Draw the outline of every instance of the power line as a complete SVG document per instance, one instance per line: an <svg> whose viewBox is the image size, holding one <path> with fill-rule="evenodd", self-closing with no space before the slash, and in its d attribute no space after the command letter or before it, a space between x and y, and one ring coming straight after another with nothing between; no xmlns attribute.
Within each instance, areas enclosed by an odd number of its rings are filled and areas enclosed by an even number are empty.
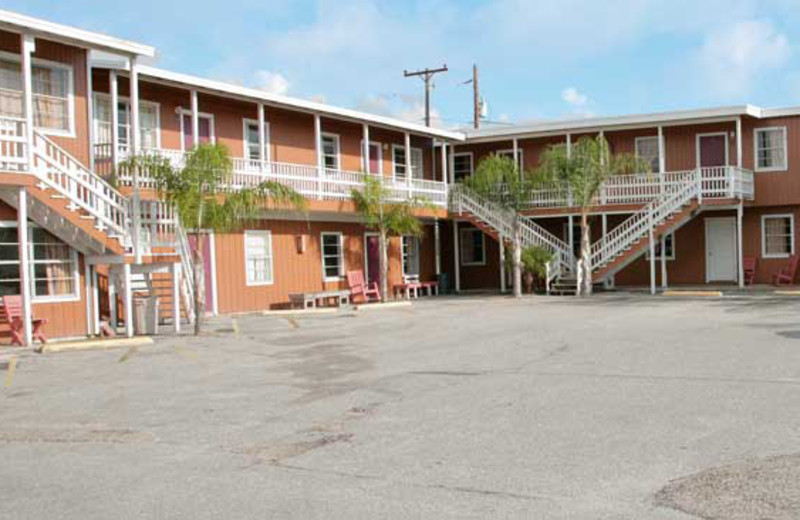
<svg viewBox="0 0 800 520"><path fill-rule="evenodd" d="M441 73L449 71L446 64L439 68L433 69L427 68L411 72L404 70L404 77L419 77L425 82L425 125L430 127L430 101L431 81L434 75L438 73Z"/></svg>

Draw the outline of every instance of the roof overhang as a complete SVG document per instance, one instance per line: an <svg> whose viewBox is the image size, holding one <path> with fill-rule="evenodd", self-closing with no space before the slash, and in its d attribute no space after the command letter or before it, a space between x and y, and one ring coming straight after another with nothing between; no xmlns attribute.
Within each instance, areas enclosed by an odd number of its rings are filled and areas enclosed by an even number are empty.
<svg viewBox="0 0 800 520"><path fill-rule="evenodd" d="M30 34L80 47L130 55L144 56L151 58L155 56L155 49L150 46L113 37L104 34L92 32L0 9L0 29L7 30L12 32Z"/></svg>

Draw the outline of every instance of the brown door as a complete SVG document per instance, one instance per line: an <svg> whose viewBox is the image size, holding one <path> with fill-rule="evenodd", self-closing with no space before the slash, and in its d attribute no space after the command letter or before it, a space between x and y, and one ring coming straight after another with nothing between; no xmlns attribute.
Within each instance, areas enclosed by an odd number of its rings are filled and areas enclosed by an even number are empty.
<svg viewBox="0 0 800 520"><path fill-rule="evenodd" d="M184 137L184 150L188 151L192 149L194 145L193 139L192 114L183 114L182 122ZM199 141L202 145L211 141L211 122L210 118L201 115L198 119L198 133Z"/></svg>
<svg viewBox="0 0 800 520"><path fill-rule="evenodd" d="M380 240L378 235L368 235L365 237L367 281L370 284L374 282L380 284L381 277L380 266Z"/></svg>
<svg viewBox="0 0 800 520"><path fill-rule="evenodd" d="M723 166L727 166L727 152L726 148L727 142L727 137L724 133L717 135L700 136L698 149L699 153L699 163L701 168Z"/></svg>

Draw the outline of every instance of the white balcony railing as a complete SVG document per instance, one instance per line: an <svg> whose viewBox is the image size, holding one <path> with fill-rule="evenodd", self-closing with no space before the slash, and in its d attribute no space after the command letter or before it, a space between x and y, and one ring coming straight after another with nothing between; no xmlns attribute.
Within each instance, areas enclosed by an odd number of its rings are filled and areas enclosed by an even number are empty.
<svg viewBox="0 0 800 520"><path fill-rule="evenodd" d="M352 190L363 186L364 180L368 175L381 180L391 193L391 199L400 201L415 198L423 199L436 206L443 207L447 206L447 186L444 182L420 179L393 178L383 175L335 169L319 168L314 165L274 162L237 158L233 158L233 170L232 189L255 186L264 181L274 181L287 185L306 197L324 200L345 200L350 198ZM167 158L174 167L181 168L184 164L186 153L179 150L158 149L152 148L144 152ZM110 145L96 145L95 149L99 157L110 157ZM129 176L121 175L117 179L121 185L129 185L133 182ZM153 187L152 180L140 176L141 187ZM127 157L127 147L122 147L119 154L121 158Z"/></svg>

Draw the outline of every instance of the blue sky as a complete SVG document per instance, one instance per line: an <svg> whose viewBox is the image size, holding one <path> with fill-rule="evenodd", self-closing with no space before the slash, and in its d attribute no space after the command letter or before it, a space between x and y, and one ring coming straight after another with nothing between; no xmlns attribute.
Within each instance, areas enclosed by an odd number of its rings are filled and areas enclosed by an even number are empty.
<svg viewBox="0 0 800 520"><path fill-rule="evenodd" d="M437 77L432 106L438 123L449 126L468 122L471 117L471 89L461 83L470 78L473 61L480 65L482 86L492 120L519 122L550 118L633 113L734 104L747 102L770 107L800 104L800 0L489 0L378 1L370 0L198 0L114 2L83 0L5 0L3 8L151 44L158 49L160 67L261 88L266 90L419 121L422 117L422 82L402 77L402 70L447 64L451 72Z"/></svg>

